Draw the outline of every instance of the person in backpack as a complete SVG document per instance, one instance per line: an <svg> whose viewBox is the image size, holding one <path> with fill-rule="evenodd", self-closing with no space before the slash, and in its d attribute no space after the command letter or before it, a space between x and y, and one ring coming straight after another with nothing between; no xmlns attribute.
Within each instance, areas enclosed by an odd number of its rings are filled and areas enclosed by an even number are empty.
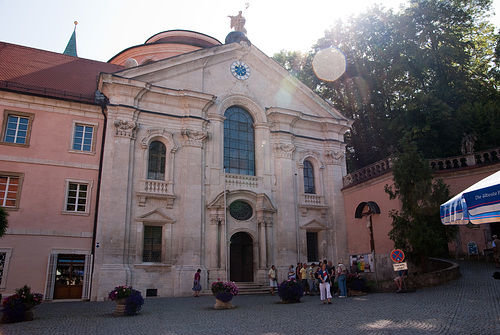
<svg viewBox="0 0 500 335"><path fill-rule="evenodd" d="M347 296L347 288L346 284L347 274L347 270L341 258L338 262L337 271L338 283L340 291L339 299L340 298L346 298Z"/></svg>

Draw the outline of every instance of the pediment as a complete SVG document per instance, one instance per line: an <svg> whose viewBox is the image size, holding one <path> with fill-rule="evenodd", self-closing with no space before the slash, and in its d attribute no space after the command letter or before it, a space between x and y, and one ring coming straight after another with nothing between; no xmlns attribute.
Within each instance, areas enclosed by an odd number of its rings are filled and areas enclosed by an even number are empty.
<svg viewBox="0 0 500 335"><path fill-rule="evenodd" d="M180 92L190 92L215 96L219 102L233 95L245 96L252 100L257 102L266 109L281 113L288 111L299 113L304 120L308 120L306 116L328 118L348 127L353 122L345 117L331 105L293 76L278 63L254 46L248 46L244 44L233 43L211 47L180 55L144 65L123 70L112 74L117 78L128 79L127 85L135 85L147 89L142 91L141 100L148 99L147 95L159 93L161 89L176 90ZM242 79L233 75L231 69L234 62L242 62L249 67L250 74L248 78ZM142 108L148 105L143 100ZM159 92L155 87L160 88Z"/></svg>
<svg viewBox="0 0 500 335"><path fill-rule="evenodd" d="M327 228L324 224L319 221L315 219L314 219L299 227L302 229L304 229L310 231L319 231L326 230Z"/></svg>
<svg viewBox="0 0 500 335"><path fill-rule="evenodd" d="M175 220L169 216L158 209L149 212L136 218L135 220L139 222L143 222L162 223L171 223L171 224L175 223Z"/></svg>

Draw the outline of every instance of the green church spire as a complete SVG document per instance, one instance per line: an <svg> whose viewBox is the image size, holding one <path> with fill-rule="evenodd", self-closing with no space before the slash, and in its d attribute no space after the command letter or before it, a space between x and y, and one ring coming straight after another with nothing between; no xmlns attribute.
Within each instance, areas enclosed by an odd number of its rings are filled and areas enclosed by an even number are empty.
<svg viewBox="0 0 500 335"><path fill-rule="evenodd" d="M68 43L63 53L63 54L72 56L77 57L78 57L77 53L76 36L76 26L78 23L76 20L74 23L75 25L74 30Z"/></svg>

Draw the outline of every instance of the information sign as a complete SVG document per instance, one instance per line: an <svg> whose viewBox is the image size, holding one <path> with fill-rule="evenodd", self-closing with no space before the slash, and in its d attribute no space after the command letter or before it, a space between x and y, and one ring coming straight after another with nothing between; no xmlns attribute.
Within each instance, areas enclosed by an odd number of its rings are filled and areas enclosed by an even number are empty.
<svg viewBox="0 0 500 335"><path fill-rule="evenodd" d="M407 264L406 262L403 262L399 263L393 263L393 268L395 272L400 271L409 269L407 268Z"/></svg>

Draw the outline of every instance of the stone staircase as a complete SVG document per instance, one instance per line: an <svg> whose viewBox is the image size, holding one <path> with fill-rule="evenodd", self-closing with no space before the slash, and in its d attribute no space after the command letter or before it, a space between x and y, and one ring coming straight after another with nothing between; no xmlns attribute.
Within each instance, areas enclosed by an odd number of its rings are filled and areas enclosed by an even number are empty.
<svg viewBox="0 0 500 335"><path fill-rule="evenodd" d="M251 282L237 282L236 285L238 288L238 295L260 295L269 294L270 290L268 286L263 286L263 285ZM277 292L277 290L274 291Z"/></svg>

